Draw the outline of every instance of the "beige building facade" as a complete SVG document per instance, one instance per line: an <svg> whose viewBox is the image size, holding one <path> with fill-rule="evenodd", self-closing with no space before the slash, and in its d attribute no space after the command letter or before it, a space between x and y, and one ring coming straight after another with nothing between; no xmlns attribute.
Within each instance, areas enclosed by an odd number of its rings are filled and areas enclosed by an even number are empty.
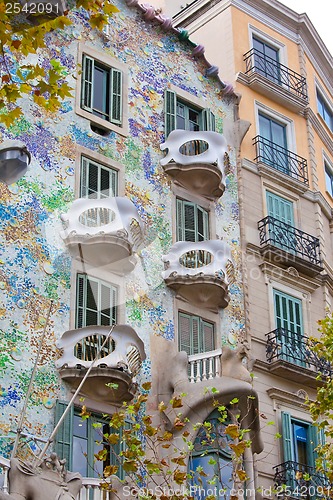
<svg viewBox="0 0 333 500"><path fill-rule="evenodd" d="M305 405L306 397L315 398L318 372L329 373L330 368L313 354L309 338L318 336L318 320L332 309L333 286L332 251L333 159L333 115L332 58L306 14L298 14L274 0L236 1L216 1L198 0L186 5L175 2L165 2L161 11L173 16L174 26L186 28L192 41L199 40L205 47L204 56L219 67L221 79L232 83L240 96L239 117L249 123L249 129L241 145L239 164L239 195L244 273L247 339L254 362L254 387L258 391L263 422L262 433L265 449L257 458L256 488L262 487L263 498L270 498L271 486L286 483L291 497L296 499L305 490L311 499L319 497L326 482L315 471L315 448L321 437L313 426ZM304 481L304 472L310 473L311 481Z"/></svg>

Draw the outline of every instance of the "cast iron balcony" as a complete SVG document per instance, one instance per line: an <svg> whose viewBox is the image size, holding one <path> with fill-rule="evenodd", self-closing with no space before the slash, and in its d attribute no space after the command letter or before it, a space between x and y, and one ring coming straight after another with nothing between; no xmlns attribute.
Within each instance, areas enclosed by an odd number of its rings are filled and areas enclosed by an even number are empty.
<svg viewBox="0 0 333 500"><path fill-rule="evenodd" d="M333 371L330 363L323 358L319 357L313 350L314 342L305 336L295 332L282 328L278 328L266 334L267 339L266 350L267 361L272 364L282 361L296 365L313 371L315 375L332 376Z"/></svg>
<svg viewBox="0 0 333 500"><path fill-rule="evenodd" d="M244 55L244 60L246 64L246 74L258 73L260 75L268 79L274 83L282 87L298 97L306 101L308 100L306 81L305 77L302 76L293 70L276 61L276 60L266 55L257 49L253 48Z"/></svg>
<svg viewBox="0 0 333 500"><path fill-rule="evenodd" d="M330 496L331 488L330 483L323 473L317 472L315 468L307 465L291 461L287 461L274 467L275 473L274 482L276 487L281 487L281 492L278 498L296 498L294 499L304 498L307 500L328 499L332 497ZM285 488L285 493L283 496L283 488Z"/></svg>
<svg viewBox="0 0 333 500"><path fill-rule="evenodd" d="M134 397L136 390L135 378L141 367L142 361L146 358L143 342L132 328L126 325L115 325L109 339L102 348L111 327L107 326L91 326L65 332L55 345L62 350L62 356L55 362L61 377L75 389L77 388L94 361L93 366L82 388L82 394L92 398L97 401L106 401L110 403L119 403L130 400ZM109 388L107 383L113 383L117 385L116 389Z"/></svg>
<svg viewBox="0 0 333 500"><path fill-rule="evenodd" d="M263 163L286 175L291 177L304 184L309 185L308 176L307 161L302 157L267 139L259 135L253 138L253 143L256 147L256 156L254 160L258 163Z"/></svg>
<svg viewBox="0 0 333 500"><path fill-rule="evenodd" d="M230 299L229 294L228 285L232 283L234 274L234 268L231 259L231 253L229 248L226 244L219 240L209 240L198 242L177 242L171 248L168 254L161 258L165 264L165 270L162 275L166 283L171 289L175 290L180 297L196 306L210 309L215 311L219 308L226 308Z"/></svg>
<svg viewBox="0 0 333 500"><path fill-rule="evenodd" d="M160 162L164 169L173 179L177 183L188 190L203 196L209 199L216 199L222 196L225 189L224 160L227 149L227 143L225 138L220 134L210 131L195 131L173 130L169 135L165 142L160 146L161 150L168 149L168 153Z"/></svg>
<svg viewBox="0 0 333 500"><path fill-rule="evenodd" d="M261 249L261 253L271 259L278 263L285 263L291 265L306 274L313 276L317 274L323 269L321 259L319 239L294 227L271 216L268 216L258 222L259 236Z"/></svg>
<svg viewBox="0 0 333 500"><path fill-rule="evenodd" d="M61 214L64 229L60 234L72 256L97 267L102 267L119 274L125 274L133 270L136 264L136 258L134 254L142 242L143 238L143 224L133 203L125 197L116 197L99 199L81 198L74 201L67 214Z"/></svg>

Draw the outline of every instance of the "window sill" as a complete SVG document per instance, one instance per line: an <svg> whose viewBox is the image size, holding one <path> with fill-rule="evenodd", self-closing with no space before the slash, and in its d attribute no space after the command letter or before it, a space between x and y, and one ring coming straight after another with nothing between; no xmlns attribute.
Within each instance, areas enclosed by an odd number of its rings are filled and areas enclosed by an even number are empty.
<svg viewBox="0 0 333 500"><path fill-rule="evenodd" d="M121 126L114 124L95 115L81 108L80 106L76 105L75 110L76 114L82 117L87 119L93 125L101 128L105 130L113 131L123 136L128 136L128 124L127 115L124 114L123 119L123 125Z"/></svg>

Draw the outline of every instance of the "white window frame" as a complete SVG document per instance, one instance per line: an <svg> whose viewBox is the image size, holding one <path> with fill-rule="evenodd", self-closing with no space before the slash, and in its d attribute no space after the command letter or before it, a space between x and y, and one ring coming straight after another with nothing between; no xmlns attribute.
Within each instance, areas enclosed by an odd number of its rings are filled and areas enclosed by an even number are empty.
<svg viewBox="0 0 333 500"><path fill-rule="evenodd" d="M332 101L327 94L327 93L319 83L316 79L315 84L315 92L316 106L317 114L319 115L321 122L324 122L326 127L327 127L330 132L333 133L333 105ZM318 93L320 94L322 98L332 117L332 129L329 125L319 111L318 106Z"/></svg>
<svg viewBox="0 0 333 500"><path fill-rule="evenodd" d="M75 170L75 194L76 198L81 198L81 160L82 156L83 156L94 162L99 164L106 168L109 168L117 171L118 183L118 196L125 196L125 168L122 164L115 160L107 157L95 151L93 151L83 146L77 145L76 147Z"/></svg>
<svg viewBox="0 0 333 500"><path fill-rule="evenodd" d="M333 164L332 162L324 152L323 153L323 166L325 182L325 190L329 195L329 196L333 198ZM326 167L330 170L330 174L332 178L332 193L327 189L326 176Z"/></svg>
<svg viewBox="0 0 333 500"><path fill-rule="evenodd" d="M273 120L280 123L286 127L287 146L287 150L293 152L297 155L296 148L296 144L294 123L291 119L274 110L259 102L255 101L255 117L256 135L260 135L259 120L259 113L267 116Z"/></svg>
<svg viewBox="0 0 333 500"><path fill-rule="evenodd" d="M287 50L286 45L254 26L250 24L248 26L249 42L249 46L252 50L253 46L253 35L257 38L271 46L279 51L279 63L284 65L288 67Z"/></svg>
<svg viewBox="0 0 333 500"><path fill-rule="evenodd" d="M75 109L75 113L89 120L92 125L99 127L104 130L110 130L117 132L122 135L127 136L128 134L128 71L127 66L116 59L98 51L84 44L79 44L78 53L78 63L81 69L77 78L77 85ZM104 67L114 68L122 72L122 123L120 124L113 123L98 116L82 108L81 104L82 90L82 79L83 57L84 55L88 56Z"/></svg>

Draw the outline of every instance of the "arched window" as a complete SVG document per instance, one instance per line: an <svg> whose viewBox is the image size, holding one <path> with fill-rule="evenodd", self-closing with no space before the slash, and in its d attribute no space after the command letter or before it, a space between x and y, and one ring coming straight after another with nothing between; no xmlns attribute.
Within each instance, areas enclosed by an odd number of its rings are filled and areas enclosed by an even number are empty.
<svg viewBox="0 0 333 500"><path fill-rule="evenodd" d="M196 500L204 500L207 496L213 495L220 500L230 499L230 490L233 488L231 450L229 445L230 437L225 434L225 428L231 422L222 418L217 408L208 417L199 431L194 442L194 446L191 458L189 462L189 472L191 476L191 493Z"/></svg>

